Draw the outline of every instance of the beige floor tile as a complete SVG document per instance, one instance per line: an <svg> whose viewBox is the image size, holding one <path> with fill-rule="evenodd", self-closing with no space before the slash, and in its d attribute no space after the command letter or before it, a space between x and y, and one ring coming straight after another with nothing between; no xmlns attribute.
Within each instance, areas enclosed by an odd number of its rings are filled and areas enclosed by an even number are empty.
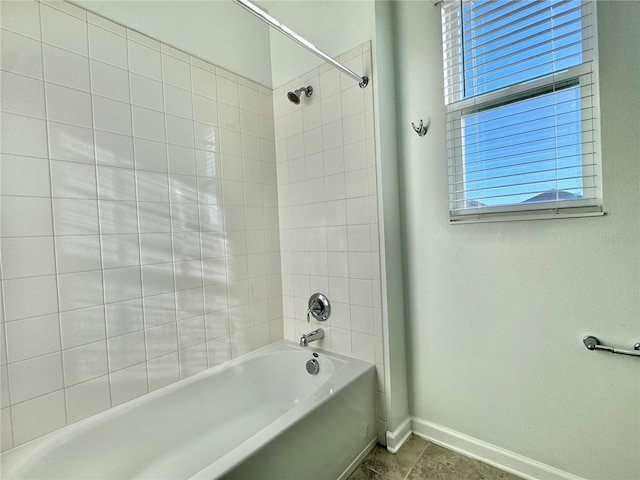
<svg viewBox="0 0 640 480"><path fill-rule="evenodd" d="M476 460L462 455L434 444L429 443L422 455L409 474L406 480L517 480L518 477Z"/></svg>

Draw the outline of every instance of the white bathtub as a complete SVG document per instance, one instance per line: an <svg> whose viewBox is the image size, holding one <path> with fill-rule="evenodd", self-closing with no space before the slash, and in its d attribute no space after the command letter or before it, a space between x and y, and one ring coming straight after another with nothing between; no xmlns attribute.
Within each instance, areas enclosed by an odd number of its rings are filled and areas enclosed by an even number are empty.
<svg viewBox="0 0 640 480"><path fill-rule="evenodd" d="M281 341L124 404L8 451L0 456L0 475L2 479L216 479L335 479L345 477L375 443L374 365L345 357ZM305 366L315 350L319 356L320 372L316 375L307 374Z"/></svg>

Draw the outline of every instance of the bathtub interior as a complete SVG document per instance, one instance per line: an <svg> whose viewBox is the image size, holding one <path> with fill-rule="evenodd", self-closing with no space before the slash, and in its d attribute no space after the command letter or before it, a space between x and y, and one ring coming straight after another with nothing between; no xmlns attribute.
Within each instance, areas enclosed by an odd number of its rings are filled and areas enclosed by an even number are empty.
<svg viewBox="0 0 640 480"><path fill-rule="evenodd" d="M338 374L343 373L359 376L367 370L367 364L356 361L356 371L346 372L353 363L336 355L319 352L320 372L314 376L306 372L305 362L312 357L312 352L282 341L177 383L4 453L1 468L2 478L57 478L61 479L136 478L189 478L213 465L212 478L217 478L219 471L230 469L294 424L312 410L343 391L348 381ZM364 395L373 398L373 385ZM370 375L373 379L373 365L368 365ZM374 420L367 429L373 431Z"/></svg>

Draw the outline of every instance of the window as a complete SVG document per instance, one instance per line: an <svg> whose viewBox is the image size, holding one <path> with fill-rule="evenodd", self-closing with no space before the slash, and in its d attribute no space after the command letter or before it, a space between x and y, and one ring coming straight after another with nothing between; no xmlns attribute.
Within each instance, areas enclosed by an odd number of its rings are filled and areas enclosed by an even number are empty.
<svg viewBox="0 0 640 480"><path fill-rule="evenodd" d="M443 7L443 49L449 173L450 218L452 222L520 218L538 218L602 214L601 178L598 151L598 114L595 15L595 2L576 0L447 0Z"/></svg>

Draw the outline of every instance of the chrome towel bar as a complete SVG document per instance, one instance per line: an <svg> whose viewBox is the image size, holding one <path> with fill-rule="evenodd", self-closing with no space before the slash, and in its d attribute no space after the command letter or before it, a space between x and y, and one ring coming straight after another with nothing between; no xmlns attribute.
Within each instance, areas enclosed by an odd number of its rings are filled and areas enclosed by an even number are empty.
<svg viewBox="0 0 640 480"><path fill-rule="evenodd" d="M594 336L586 336L583 338L583 342L587 349L594 351L597 350L606 351L612 353L640 357L640 342L636 343L633 347L635 351L619 349L607 346L600 344L600 341Z"/></svg>

